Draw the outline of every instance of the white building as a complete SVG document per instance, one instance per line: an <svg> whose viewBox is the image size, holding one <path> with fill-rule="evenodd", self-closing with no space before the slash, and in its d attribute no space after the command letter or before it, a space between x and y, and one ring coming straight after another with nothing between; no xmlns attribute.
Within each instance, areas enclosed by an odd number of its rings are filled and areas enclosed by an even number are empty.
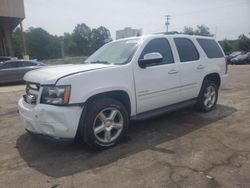
<svg viewBox="0 0 250 188"><path fill-rule="evenodd" d="M127 37L140 36L142 35L142 29L132 29L131 27L127 27L122 30L120 30L116 31L116 39L127 38Z"/></svg>

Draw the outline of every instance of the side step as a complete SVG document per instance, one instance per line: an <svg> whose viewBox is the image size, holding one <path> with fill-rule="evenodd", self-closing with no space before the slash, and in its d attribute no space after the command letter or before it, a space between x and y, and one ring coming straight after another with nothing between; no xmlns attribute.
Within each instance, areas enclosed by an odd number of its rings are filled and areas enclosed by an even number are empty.
<svg viewBox="0 0 250 188"><path fill-rule="evenodd" d="M193 100L189 100L182 102L174 104L164 107L156 109L141 113L137 115L131 117L131 120L142 120L151 118L167 113L181 109L186 107L191 106L197 103L197 100L195 99L191 99Z"/></svg>

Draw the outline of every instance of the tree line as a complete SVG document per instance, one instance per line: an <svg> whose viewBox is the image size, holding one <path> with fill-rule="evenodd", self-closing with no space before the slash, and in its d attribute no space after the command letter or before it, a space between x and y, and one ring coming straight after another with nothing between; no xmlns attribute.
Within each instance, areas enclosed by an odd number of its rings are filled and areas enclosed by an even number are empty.
<svg viewBox="0 0 250 188"><path fill-rule="evenodd" d="M238 39L234 40L230 40L226 39L219 41L220 44L224 51L226 55L228 55L234 51L242 51L249 52L250 50L250 38L249 38L243 34L239 36ZM184 26L183 33L193 35L209 36L213 36L215 35L211 34L210 30L207 26L203 25L198 25L195 30L193 27Z"/></svg>
<svg viewBox="0 0 250 188"><path fill-rule="evenodd" d="M63 44L64 48L64 52L66 56L88 56L106 43L111 41L111 36L110 32L106 27L102 26L92 29L85 24L77 24L72 33L66 33L62 36L52 35L45 30L41 28L35 28L31 27L24 32L28 53L31 59L36 59L41 60L46 59L61 58L61 45ZM24 54L23 49L22 43L21 32L20 28L17 28L13 33L12 37L13 39L13 44L16 57L22 58Z"/></svg>
<svg viewBox="0 0 250 188"><path fill-rule="evenodd" d="M250 52L250 39L244 35L240 35L237 40L231 40L225 39L221 41L219 41L219 42L223 49L225 53L225 54L229 55L231 53L235 51L239 51Z"/></svg>
<svg viewBox="0 0 250 188"><path fill-rule="evenodd" d="M29 55L31 59L36 59L40 60L57 58L61 58L61 45L63 44L64 48L65 56L88 56L106 43L112 41L110 31L106 27L102 26L92 29L83 23L75 26L74 30L70 33L66 33L62 36L52 35L45 30L41 28L35 28L31 27L27 30L24 33L25 38ZM234 51L250 51L250 40L246 35L241 35L235 40L231 40L225 39L219 42L223 49L226 54L229 54ZM192 35L213 36L209 28L205 25L199 25L195 28L187 26L184 27L182 33ZM23 49L21 35L21 31L18 27L13 33L13 44L16 57L22 58L24 54Z"/></svg>

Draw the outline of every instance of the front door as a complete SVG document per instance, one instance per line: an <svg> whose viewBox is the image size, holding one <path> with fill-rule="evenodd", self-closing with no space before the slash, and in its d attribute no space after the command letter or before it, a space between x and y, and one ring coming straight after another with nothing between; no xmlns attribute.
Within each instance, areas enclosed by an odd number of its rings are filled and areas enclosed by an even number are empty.
<svg viewBox="0 0 250 188"><path fill-rule="evenodd" d="M180 100L179 95L180 97L179 90L180 84L179 69L178 64L175 63L171 47L167 39L165 38L156 38L158 39L153 39L147 43L140 56L139 59L143 59L144 55L150 53L159 53L162 55L163 59L161 63L154 64L150 65L145 68L140 68L137 63L134 69L135 84L137 101L137 113L140 113L151 110L166 106L177 102Z"/></svg>
<svg viewBox="0 0 250 188"><path fill-rule="evenodd" d="M29 71L33 70L37 68L35 63L27 61L24 61L20 63L20 66L18 70L19 72L19 80L23 80L24 75Z"/></svg>

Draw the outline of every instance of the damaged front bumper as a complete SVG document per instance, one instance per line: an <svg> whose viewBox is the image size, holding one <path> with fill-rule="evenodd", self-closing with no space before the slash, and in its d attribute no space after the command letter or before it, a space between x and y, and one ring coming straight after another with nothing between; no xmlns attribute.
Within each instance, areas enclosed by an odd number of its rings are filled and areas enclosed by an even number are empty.
<svg viewBox="0 0 250 188"><path fill-rule="evenodd" d="M76 134L78 127L82 111L84 107L80 106L56 106L44 104L39 104L35 105L26 103L22 97L18 103L18 108L21 120L22 120L24 128L33 133L45 135L50 136L56 138L74 138Z"/></svg>

